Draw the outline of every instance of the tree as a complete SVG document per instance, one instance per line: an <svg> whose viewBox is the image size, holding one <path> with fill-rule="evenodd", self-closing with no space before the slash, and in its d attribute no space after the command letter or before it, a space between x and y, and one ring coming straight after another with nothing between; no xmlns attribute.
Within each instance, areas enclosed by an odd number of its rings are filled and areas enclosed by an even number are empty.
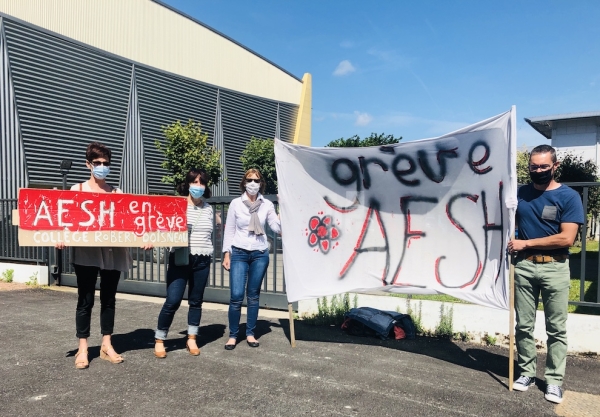
<svg viewBox="0 0 600 417"><path fill-rule="evenodd" d="M209 185L217 183L221 175L223 167L220 163L221 152L208 145L208 134L201 131L201 124L190 119L185 126L179 120L170 125L161 127L165 139L164 144L155 139L155 145L166 159L161 163L161 167L171 173L162 177L161 182L171 184L176 188L178 184L183 183L189 170L195 168L200 168L206 171L209 178Z"/></svg>
<svg viewBox="0 0 600 417"><path fill-rule="evenodd" d="M527 184L530 182L529 167L529 163L530 153L526 150L521 151L517 151L516 165L517 171L517 184Z"/></svg>
<svg viewBox="0 0 600 417"><path fill-rule="evenodd" d="M385 135L385 133L377 134L372 132L371 135L362 139L357 135L347 138L341 138L334 140L330 142L325 146L330 147L361 147L374 146L389 145L398 143L403 137L397 137L397 138L392 135Z"/></svg>
<svg viewBox="0 0 600 417"><path fill-rule="evenodd" d="M598 179L598 166L591 160L584 161L582 157L569 152L556 155L560 163L555 175L555 179L560 183L577 182L596 182ZM530 153L526 150L517 152L517 180L519 184L527 184L530 182L529 171L529 163ZM596 187L590 187L588 197L588 212L596 216L600 213L600 188ZM575 189L582 195L583 191L579 186Z"/></svg>
<svg viewBox="0 0 600 417"><path fill-rule="evenodd" d="M596 182L598 179L598 166L591 160L584 161L582 157L569 153L559 155L560 164L557 170L556 177L557 181L562 182ZM588 205L587 209L590 214L597 216L600 212L600 189L597 187L590 187L588 194ZM580 187L574 188L582 195L584 190Z"/></svg>
<svg viewBox="0 0 600 417"><path fill-rule="evenodd" d="M266 182L265 194L277 194L277 177L275 164L274 147L274 140L257 138L252 137L243 151L240 159L244 171L254 168L260 171Z"/></svg>

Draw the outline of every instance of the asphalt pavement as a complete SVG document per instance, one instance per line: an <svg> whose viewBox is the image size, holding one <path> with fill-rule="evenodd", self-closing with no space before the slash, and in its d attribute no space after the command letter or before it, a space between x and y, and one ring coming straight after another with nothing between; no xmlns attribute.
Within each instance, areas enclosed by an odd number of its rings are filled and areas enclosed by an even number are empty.
<svg viewBox="0 0 600 417"><path fill-rule="evenodd" d="M125 359L125 363L114 365L99 358L99 299L93 312L89 370L74 369L74 356L77 346L74 325L76 294L45 289L0 292L0 416L299 416L304 415L329 416L554 416L558 410L544 398L541 384L524 393L507 391L508 353L506 349L426 338L409 341L388 341L350 336L333 327L315 327L296 322L297 348L289 347L289 320L259 317L257 336L261 344L259 348L250 348L243 339L234 351L225 351L227 312L204 309L199 341L203 353L194 358L185 351L186 307L182 306L175 318L166 346L168 353L167 359L156 359L153 354L153 334L161 304L132 300L118 300L113 346ZM600 359L569 356L565 386L579 406L600 414L600 408L591 408L600 393Z"/></svg>

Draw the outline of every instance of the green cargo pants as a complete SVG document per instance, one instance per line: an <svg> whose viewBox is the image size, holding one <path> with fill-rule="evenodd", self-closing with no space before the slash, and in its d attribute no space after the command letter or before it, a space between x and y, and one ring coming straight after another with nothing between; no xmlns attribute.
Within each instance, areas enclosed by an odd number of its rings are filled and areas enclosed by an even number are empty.
<svg viewBox="0 0 600 417"><path fill-rule="evenodd" d="M516 342L518 354L518 364L521 370L521 375L532 377L536 377L536 363L537 355L534 335L535 317L540 294L541 294L544 308L546 331L548 337L546 366L544 375L547 384L562 386L566 364L567 345L566 324L568 313L568 302L570 282L570 273L568 260L545 263L535 263L525 260L520 260L515 267L515 300L516 322Z"/></svg>
<svg viewBox="0 0 600 417"><path fill-rule="evenodd" d="M546 321L546 334L548 335L545 377L546 383L561 386L565 375L565 369L567 362L567 319L568 313L570 278L569 264L568 260L538 264L525 260L520 260L515 267L515 309L517 317L517 323L515 335L517 346L517 360L523 376L535 377L537 354L533 332L535 325L535 314L541 293Z"/></svg>

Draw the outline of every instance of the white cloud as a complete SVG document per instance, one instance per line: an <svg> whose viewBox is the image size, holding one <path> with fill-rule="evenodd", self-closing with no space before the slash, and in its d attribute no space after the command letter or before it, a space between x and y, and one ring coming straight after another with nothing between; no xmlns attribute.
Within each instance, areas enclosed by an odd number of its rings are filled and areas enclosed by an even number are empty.
<svg viewBox="0 0 600 417"><path fill-rule="evenodd" d="M341 76L346 75L355 71L356 71L356 69L351 63L349 60L344 60L340 62L336 68L333 73L334 76Z"/></svg>
<svg viewBox="0 0 600 417"><path fill-rule="evenodd" d="M340 47L347 49L352 48L355 46L354 42L347 40L340 43Z"/></svg>
<svg viewBox="0 0 600 417"><path fill-rule="evenodd" d="M355 125L358 126L366 126L373 120L372 116L365 112L362 113L358 111L354 111L355 119Z"/></svg>

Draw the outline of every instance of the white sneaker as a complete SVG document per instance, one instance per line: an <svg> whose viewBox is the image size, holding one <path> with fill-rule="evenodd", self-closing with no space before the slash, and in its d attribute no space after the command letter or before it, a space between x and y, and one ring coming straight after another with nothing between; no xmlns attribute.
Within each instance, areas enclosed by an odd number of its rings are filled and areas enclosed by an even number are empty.
<svg viewBox="0 0 600 417"><path fill-rule="evenodd" d="M554 403L559 404L563 401L563 393L561 387L560 387L556 385L547 385L545 395L545 399L549 401Z"/></svg>
<svg viewBox="0 0 600 417"><path fill-rule="evenodd" d="M528 390L529 386L535 384L535 377L521 376L514 382L513 387L514 390L523 392Z"/></svg>

